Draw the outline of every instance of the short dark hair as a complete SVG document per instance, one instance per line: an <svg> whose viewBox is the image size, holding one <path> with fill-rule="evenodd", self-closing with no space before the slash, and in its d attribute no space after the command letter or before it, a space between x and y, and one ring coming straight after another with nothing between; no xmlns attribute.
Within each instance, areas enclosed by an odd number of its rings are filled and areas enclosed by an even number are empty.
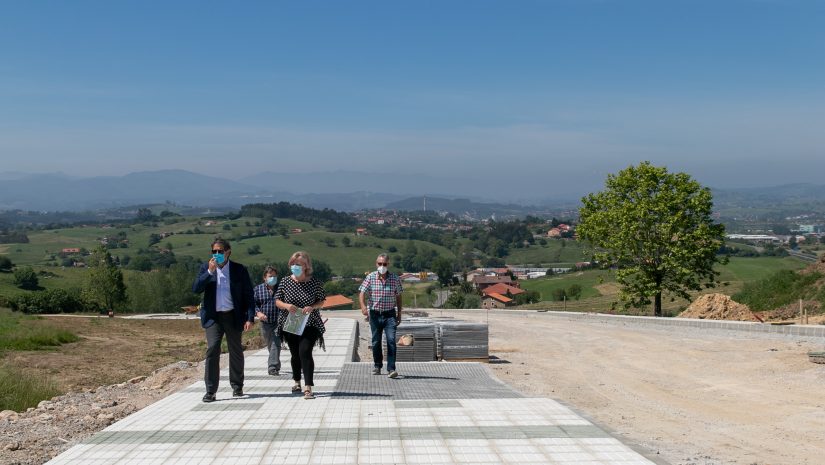
<svg viewBox="0 0 825 465"><path fill-rule="evenodd" d="M269 274L273 274L278 275L278 272L276 268L270 265L269 265L265 267L263 271L263 276L265 276Z"/></svg>
<svg viewBox="0 0 825 465"><path fill-rule="evenodd" d="M225 239L219 237L215 239L211 245L213 248L216 244L221 246L224 250L231 250L231 247L229 241Z"/></svg>

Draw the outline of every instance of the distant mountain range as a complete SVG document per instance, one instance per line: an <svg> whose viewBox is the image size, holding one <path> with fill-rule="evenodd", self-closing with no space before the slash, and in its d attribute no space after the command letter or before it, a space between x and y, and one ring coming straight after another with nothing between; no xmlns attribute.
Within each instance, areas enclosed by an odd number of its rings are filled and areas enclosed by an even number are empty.
<svg viewBox="0 0 825 465"><path fill-rule="evenodd" d="M577 202L568 199L580 197L575 193L566 193L566 199L513 203L494 198L496 190L506 190L506 186L482 190L459 178L441 178L402 174L375 174L359 172L281 173L264 172L235 181L181 170L162 170L132 173L124 176L74 177L58 173L38 174L0 172L0 210L67 211L95 210L133 205L170 202L193 206L235 208L248 203L267 203L287 201L315 208L330 208L341 211L352 211L368 208L383 208L403 210L422 210L426 196L428 210L465 214L480 218L493 216L504 217L558 212L577 208ZM790 184L781 186L741 189L713 189L716 208L747 208L788 205L798 207L825 203L825 185L803 184ZM438 192L424 192L422 186L439 185Z"/></svg>
<svg viewBox="0 0 825 465"><path fill-rule="evenodd" d="M104 209L131 205L170 202L195 206L226 207L238 207L245 204L287 201L315 208L330 208L342 211L353 211L368 208L382 208L391 203L405 199L414 194L387 193L367 190L371 187L402 192L407 188L415 191L415 176L394 176L352 172L316 173L307 174L263 173L236 181L199 174L183 170L163 170L133 173L123 176L110 176L79 178L58 173L36 174L0 172L0 210L73 211Z"/></svg>

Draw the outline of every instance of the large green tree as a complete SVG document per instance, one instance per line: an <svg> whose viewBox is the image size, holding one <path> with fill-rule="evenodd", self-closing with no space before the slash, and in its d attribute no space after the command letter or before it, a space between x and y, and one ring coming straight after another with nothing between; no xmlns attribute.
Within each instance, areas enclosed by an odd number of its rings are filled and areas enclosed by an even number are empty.
<svg viewBox="0 0 825 465"><path fill-rule="evenodd" d="M620 297L625 307L649 305L653 297L654 315L662 316L662 292L689 299L689 292L715 286L718 272L714 271L714 263L726 260L716 255L724 239L724 226L712 220L712 193L685 173L669 173L666 168L654 166L647 161L608 176L604 190L584 197L577 232L580 238L590 241L596 248L595 258L603 264L615 268L618 281L622 287Z"/></svg>
<svg viewBox="0 0 825 465"><path fill-rule="evenodd" d="M115 264L108 250L104 246L100 246L95 249L87 262L89 269L83 293L88 300L95 302L109 310L114 310L126 302L127 296L122 272Z"/></svg>
<svg viewBox="0 0 825 465"><path fill-rule="evenodd" d="M432 268L433 272L438 276L438 279L442 286L450 285L453 277L453 261L445 257L438 257L433 261Z"/></svg>

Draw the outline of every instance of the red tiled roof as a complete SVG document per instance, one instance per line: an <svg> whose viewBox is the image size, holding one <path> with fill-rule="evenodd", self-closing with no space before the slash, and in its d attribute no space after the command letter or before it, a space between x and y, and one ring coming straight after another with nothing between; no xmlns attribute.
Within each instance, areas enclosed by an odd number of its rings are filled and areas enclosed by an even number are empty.
<svg viewBox="0 0 825 465"><path fill-rule="evenodd" d="M354 301L340 294L336 295L327 296L323 303L321 308L325 309L337 307L345 305L352 305Z"/></svg>
<svg viewBox="0 0 825 465"><path fill-rule="evenodd" d="M512 301L513 300L509 298L500 294L494 292L492 293L487 294L487 297L490 297L504 303L507 303Z"/></svg>
<svg viewBox="0 0 825 465"><path fill-rule="evenodd" d="M508 292L512 295L517 295L526 292L522 289L502 283L498 283L482 290L483 294L488 294L495 293L503 295L507 294Z"/></svg>

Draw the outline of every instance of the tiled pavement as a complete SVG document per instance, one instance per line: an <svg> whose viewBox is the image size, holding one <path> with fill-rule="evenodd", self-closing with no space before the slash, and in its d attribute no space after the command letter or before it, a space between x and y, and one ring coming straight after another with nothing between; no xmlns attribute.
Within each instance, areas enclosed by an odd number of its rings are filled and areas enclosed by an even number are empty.
<svg viewBox="0 0 825 465"><path fill-rule="evenodd" d="M651 461L561 404L547 398L527 398L490 376L485 366L473 363L399 363L399 379L370 375L371 363L350 363L357 338L357 322L349 319L331 319L327 321L326 352L315 350L317 399L307 400L290 392L289 351L282 351L282 363L286 370L278 377L266 375L266 350L246 357L245 397L233 399L224 370L216 403L202 404L203 382L197 383L126 418L53 459L50 464L104 465L197 464L496 464L501 463L579 465L611 464L634 465L661 463Z"/></svg>

